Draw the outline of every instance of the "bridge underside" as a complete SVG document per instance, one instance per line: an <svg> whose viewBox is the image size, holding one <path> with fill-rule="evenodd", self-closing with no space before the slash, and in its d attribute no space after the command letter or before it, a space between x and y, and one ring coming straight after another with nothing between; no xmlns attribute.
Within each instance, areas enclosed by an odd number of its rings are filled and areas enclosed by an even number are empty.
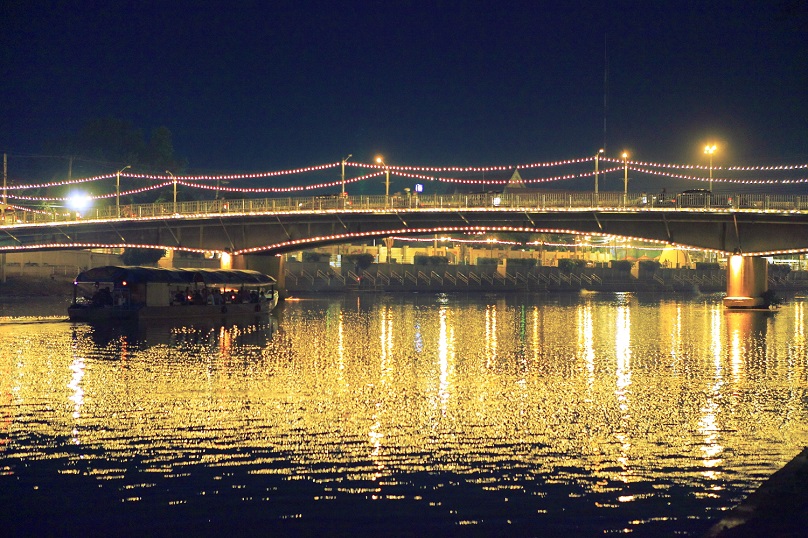
<svg viewBox="0 0 808 538"><path fill-rule="evenodd" d="M310 213L298 212L235 215L229 214L210 217L143 220L89 221L71 223L0 226L0 251L73 249L112 246L177 248L231 252L237 254L263 253L275 254L323 244L345 243L365 238L404 235L498 231L511 231L531 233L573 233L627 237L719 251L763 255L779 251L808 251L808 216L800 213L717 212L670 210L596 212L590 211L539 211L490 208L483 210L335 211Z"/></svg>

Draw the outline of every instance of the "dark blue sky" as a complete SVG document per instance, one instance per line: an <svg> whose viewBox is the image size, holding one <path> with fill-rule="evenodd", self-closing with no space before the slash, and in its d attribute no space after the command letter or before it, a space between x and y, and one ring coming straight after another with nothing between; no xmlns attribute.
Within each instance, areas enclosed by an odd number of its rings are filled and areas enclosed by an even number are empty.
<svg viewBox="0 0 808 538"><path fill-rule="evenodd" d="M526 2L433 0L428 2L184 2L180 1L4 2L0 9L3 81L0 85L0 150L16 155L41 153L46 141L64 132L75 132L90 118L110 116L128 120L146 133L163 124L173 132L176 152L189 160L189 173L270 170L333 162L350 153L363 162L382 152L390 164L437 165L482 165L513 164L592 155L604 142L604 59L608 56L605 141L608 153L615 156L626 147L638 161L700 162L705 141L719 140L723 164L805 163L808 157L808 6L805 0L670 2Z"/></svg>

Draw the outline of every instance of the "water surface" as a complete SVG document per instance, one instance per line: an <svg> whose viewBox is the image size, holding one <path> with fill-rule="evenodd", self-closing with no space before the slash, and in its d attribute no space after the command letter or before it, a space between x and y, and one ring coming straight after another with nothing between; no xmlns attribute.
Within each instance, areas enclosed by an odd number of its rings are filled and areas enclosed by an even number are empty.
<svg viewBox="0 0 808 538"><path fill-rule="evenodd" d="M629 533L634 536L697 535L808 444L805 303L794 298L780 312L725 313L719 297L596 293L547 295L338 295L287 302L266 326L154 326L114 329L64 322L62 313L42 307L40 316L20 318L8 305L0 313L0 526L24 535L101 533L218 535L225 531L251 535L380 533L386 535L458 534L583 536Z"/></svg>

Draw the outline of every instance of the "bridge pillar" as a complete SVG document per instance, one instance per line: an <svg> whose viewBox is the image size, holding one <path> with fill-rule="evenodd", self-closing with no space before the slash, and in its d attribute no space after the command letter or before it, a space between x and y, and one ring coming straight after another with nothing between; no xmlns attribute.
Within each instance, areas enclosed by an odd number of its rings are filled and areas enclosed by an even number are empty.
<svg viewBox="0 0 808 538"><path fill-rule="evenodd" d="M165 251L164 256L158 260L157 265L162 268L174 268L174 262L175 252L172 248Z"/></svg>
<svg viewBox="0 0 808 538"><path fill-rule="evenodd" d="M765 258L733 255L728 259L727 272L727 294L724 300L724 306L728 308L754 308L766 306L766 302L763 296L768 289L768 263Z"/></svg>
<svg viewBox="0 0 808 538"><path fill-rule="evenodd" d="M221 259L221 269L245 269L258 271L274 277L277 282L277 288L281 297L286 297L285 278L285 267L284 258L280 256L246 255L223 255Z"/></svg>

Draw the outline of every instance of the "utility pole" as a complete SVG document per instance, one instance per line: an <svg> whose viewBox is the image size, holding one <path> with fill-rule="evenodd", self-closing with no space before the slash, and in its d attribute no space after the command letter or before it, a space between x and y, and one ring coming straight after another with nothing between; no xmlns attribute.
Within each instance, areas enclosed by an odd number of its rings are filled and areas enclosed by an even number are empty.
<svg viewBox="0 0 808 538"><path fill-rule="evenodd" d="M346 162L353 156L350 154L342 160L341 163L341 185L342 183L341 196L344 197L346 196L345 189L345 168Z"/></svg>
<svg viewBox="0 0 808 538"><path fill-rule="evenodd" d="M0 206L0 222L5 223L5 213L7 202L7 154L4 152L3 161L3 180L2 203ZM5 268L6 264L6 253L4 252L0 257L0 282L5 283L6 281L6 272Z"/></svg>
<svg viewBox="0 0 808 538"><path fill-rule="evenodd" d="M594 174L594 191L596 196L598 193L598 187L599 171L598 167L600 155L604 153L604 149L600 149L596 154L594 158L595 167Z"/></svg>
<svg viewBox="0 0 808 538"><path fill-rule="evenodd" d="M3 160L3 183L2 202L2 206L3 218L7 203L7 155L8 154L4 153Z"/></svg>

